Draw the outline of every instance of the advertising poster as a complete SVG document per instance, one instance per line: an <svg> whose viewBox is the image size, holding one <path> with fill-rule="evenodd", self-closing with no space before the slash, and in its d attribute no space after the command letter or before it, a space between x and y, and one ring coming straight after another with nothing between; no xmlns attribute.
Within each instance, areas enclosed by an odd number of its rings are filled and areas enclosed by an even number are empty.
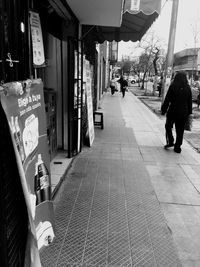
<svg viewBox="0 0 200 267"><path fill-rule="evenodd" d="M87 105L88 123L88 132L89 140L89 144L91 147L94 140L94 130L93 113L92 96L91 87L92 83L91 78L91 74L90 65L89 61L86 61L86 99Z"/></svg>
<svg viewBox="0 0 200 267"><path fill-rule="evenodd" d="M30 20L31 34L32 40L33 58L33 63L35 67L41 67L43 64L44 66L45 60L44 53L43 40L41 27L39 14L35 12L30 11Z"/></svg>
<svg viewBox="0 0 200 267"><path fill-rule="evenodd" d="M6 115L10 129L14 147L23 190L28 210L31 233L28 235L32 237L28 240L29 245L31 242L31 238L35 239L36 249L40 250L44 246L46 246L52 242L54 238L54 224L53 203L51 200L51 189L50 166L50 156L48 152L48 148L46 128L46 118L43 91L43 82L38 78L37 80L30 80L19 82L13 82L4 84L4 93L1 94L1 103ZM33 253L32 248L29 248L31 256Z"/></svg>

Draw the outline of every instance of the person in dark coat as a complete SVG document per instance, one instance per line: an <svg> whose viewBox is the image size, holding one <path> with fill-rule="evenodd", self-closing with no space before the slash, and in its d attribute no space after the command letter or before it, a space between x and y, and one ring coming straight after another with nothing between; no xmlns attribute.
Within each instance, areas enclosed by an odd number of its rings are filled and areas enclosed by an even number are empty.
<svg viewBox="0 0 200 267"><path fill-rule="evenodd" d="M158 84L157 89L159 93L159 97L161 97L161 93L163 80L163 76L162 75Z"/></svg>
<svg viewBox="0 0 200 267"><path fill-rule="evenodd" d="M110 82L111 93L113 96L116 90L117 92L117 85L115 80L113 76Z"/></svg>
<svg viewBox="0 0 200 267"><path fill-rule="evenodd" d="M122 77L118 80L116 81L120 83L120 87L122 94L123 98L125 95L125 93L128 86L128 84L127 80L125 80L124 76L120 76Z"/></svg>
<svg viewBox="0 0 200 267"><path fill-rule="evenodd" d="M192 113L192 96L191 89L188 83L186 75L184 72L179 72L175 75L174 79L170 85L163 103L161 109L162 115L166 114L166 122L165 126L166 132L166 139L167 143L165 146L166 149L174 146L174 151L177 153L181 153L181 146L183 141L184 129L187 119ZM175 123L176 136L176 140L174 144L174 138L172 133L172 129Z"/></svg>

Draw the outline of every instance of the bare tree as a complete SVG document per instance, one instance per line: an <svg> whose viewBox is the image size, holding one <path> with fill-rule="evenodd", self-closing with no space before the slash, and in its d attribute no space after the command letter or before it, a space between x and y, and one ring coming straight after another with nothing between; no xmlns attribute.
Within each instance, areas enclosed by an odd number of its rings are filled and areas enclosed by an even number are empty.
<svg viewBox="0 0 200 267"><path fill-rule="evenodd" d="M194 44L194 46L195 50L197 50L197 43L198 45L200 30L199 32L200 26L200 21L198 17L195 17L191 25L192 29ZM196 78L198 71L198 66L196 66L196 58L194 55L193 60L192 77L192 79L193 81L195 76ZM198 51L196 51L194 51L196 52Z"/></svg>
<svg viewBox="0 0 200 267"><path fill-rule="evenodd" d="M144 74L143 77L142 84L141 88L143 89L144 87L144 83L146 75L149 71L155 78L154 79L153 88L153 92L154 96L157 88L158 73L158 69L161 70L158 67L158 63L160 59L161 53L164 49L166 45L160 38L156 36L155 32L151 31L146 34L144 38L140 41L140 46L143 50L142 56L141 58L141 62L143 65ZM152 72L154 69L153 74ZM143 56L146 55L145 57Z"/></svg>

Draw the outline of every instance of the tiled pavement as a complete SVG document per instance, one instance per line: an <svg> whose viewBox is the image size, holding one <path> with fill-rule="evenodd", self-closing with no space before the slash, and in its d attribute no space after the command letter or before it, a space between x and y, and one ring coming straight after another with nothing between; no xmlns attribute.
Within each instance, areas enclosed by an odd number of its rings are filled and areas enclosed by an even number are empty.
<svg viewBox="0 0 200 267"><path fill-rule="evenodd" d="M176 154L171 150L167 151L163 149L164 141L164 124L149 109L129 92L124 99L118 93L112 96L108 93L104 97L102 108L105 123L104 130L95 128L95 140L91 148L85 148L74 160L56 196L55 201L56 239L50 246L41 251L41 259L44 267L74 266L108 266L112 267L125 266L150 266L155 267L200 266L200 175L200 156L184 141L182 154Z"/></svg>

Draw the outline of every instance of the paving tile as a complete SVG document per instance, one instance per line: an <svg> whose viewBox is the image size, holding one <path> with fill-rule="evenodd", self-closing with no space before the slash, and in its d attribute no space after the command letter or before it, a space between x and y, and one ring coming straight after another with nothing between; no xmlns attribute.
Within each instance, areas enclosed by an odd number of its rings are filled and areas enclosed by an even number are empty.
<svg viewBox="0 0 200 267"><path fill-rule="evenodd" d="M199 267L200 265L200 259L196 259L198 260L186 260L182 261L182 266L185 267Z"/></svg>

